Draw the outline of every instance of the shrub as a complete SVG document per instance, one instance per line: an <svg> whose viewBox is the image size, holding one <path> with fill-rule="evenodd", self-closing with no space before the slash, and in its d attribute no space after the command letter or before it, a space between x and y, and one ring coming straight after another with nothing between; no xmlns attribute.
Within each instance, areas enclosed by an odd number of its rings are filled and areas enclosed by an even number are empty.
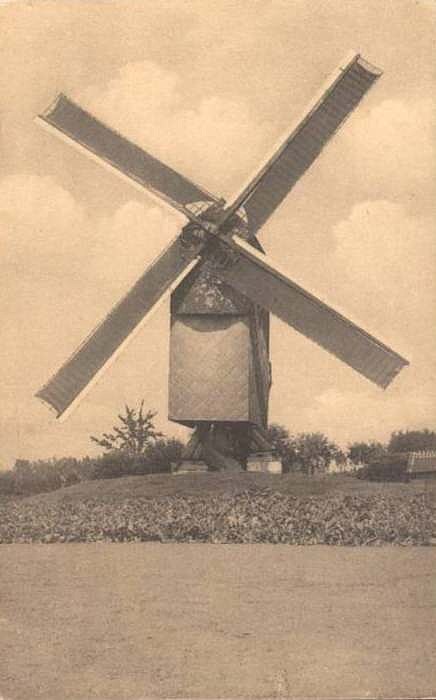
<svg viewBox="0 0 436 700"><path fill-rule="evenodd" d="M280 455L284 472L297 471L302 471L308 475L312 475L317 472L325 472L333 459L339 462L345 461L345 456L337 445L326 436L319 432L311 433L301 433L291 436L286 428L278 424L271 424L268 429L268 438L275 451Z"/></svg>
<svg viewBox="0 0 436 700"><path fill-rule="evenodd" d="M280 424L272 423L268 428L268 439L273 448L274 452L278 454L282 462L283 473L286 473L297 470L297 455L295 441L295 437L290 435L288 430Z"/></svg>
<svg viewBox="0 0 436 700"><path fill-rule="evenodd" d="M95 460L95 466L92 477L94 479L100 479L115 478L133 475L143 475L157 473L166 473L171 472L171 463L177 463L180 459L183 448L183 443L175 438L161 438L147 446L146 451L142 454L134 454L118 450L114 450L103 455Z"/></svg>
<svg viewBox="0 0 436 700"><path fill-rule="evenodd" d="M11 495L16 493L16 487L15 482L14 475L12 471L2 471L0 474L0 495Z"/></svg>
<svg viewBox="0 0 436 700"><path fill-rule="evenodd" d="M367 464L370 462L383 457L387 452L385 445L379 442L373 441L365 442L362 441L358 442L354 442L348 446L348 457L353 464L358 465Z"/></svg>
<svg viewBox="0 0 436 700"><path fill-rule="evenodd" d="M32 460L17 459L12 470L0 472L0 495L29 495L52 491L86 480L113 478L135 475L171 472L171 464L179 461L183 447L183 443L175 438L161 438L148 445L144 453L138 454L116 450L94 458L88 456L80 459L71 457L57 458L46 460Z"/></svg>
<svg viewBox="0 0 436 700"><path fill-rule="evenodd" d="M33 461L21 459L17 459L12 470L0 474L0 493L7 494L14 493L20 495L28 495L51 491L91 478L94 468L94 461L88 457L80 459L69 457L59 459L54 458L47 460L37 460Z"/></svg>
<svg viewBox="0 0 436 700"><path fill-rule="evenodd" d="M389 443L388 448L389 453L408 452L428 450L432 450L436 449L436 431L428 429L416 430L396 431L392 433Z"/></svg>
<svg viewBox="0 0 436 700"><path fill-rule="evenodd" d="M133 459L130 455L119 450L114 450L94 459L94 469L92 475L93 479L117 478L131 474L131 463Z"/></svg>
<svg viewBox="0 0 436 700"><path fill-rule="evenodd" d="M17 459L13 468L14 479L16 488L16 492L23 495L54 490L62 486L62 480L59 472L56 468L55 460L42 460L32 461L21 459Z"/></svg>
<svg viewBox="0 0 436 700"><path fill-rule="evenodd" d="M171 464L177 464L181 458L184 445L181 441L175 438L163 438L158 440L153 444L149 445L144 455L146 462L151 469L153 473L160 473L171 472Z"/></svg>

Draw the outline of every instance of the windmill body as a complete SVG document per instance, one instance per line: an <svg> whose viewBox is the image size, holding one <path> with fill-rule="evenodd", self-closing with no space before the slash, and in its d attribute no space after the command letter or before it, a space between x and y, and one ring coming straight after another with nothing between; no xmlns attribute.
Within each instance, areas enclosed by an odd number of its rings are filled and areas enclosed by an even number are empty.
<svg viewBox="0 0 436 700"><path fill-rule="evenodd" d="M169 397L169 419L195 429L184 458L203 460L210 468L239 469L251 453L271 450L266 437L271 371L269 352L269 316L270 312L377 385L385 388L408 361L293 281L267 257L257 234L382 72L354 53L338 67L287 137L230 205L157 160L62 95L39 119L42 124L135 185L160 197L184 214L188 223L88 338L37 394L64 417L142 324L161 297L171 295Z"/></svg>
<svg viewBox="0 0 436 700"><path fill-rule="evenodd" d="M240 464L245 465L249 454L261 452L270 453L271 449L266 437L269 392L271 385L271 365L269 355L269 313L221 279L213 261L209 259L190 273L171 296L169 387L169 419L195 429L194 433L183 456L185 463L194 464L199 461L206 461L210 467L238 468ZM258 249L262 250L258 240L250 234L246 214L241 210L232 227L232 234L240 236ZM192 208L198 213L215 219L220 211L203 202Z"/></svg>

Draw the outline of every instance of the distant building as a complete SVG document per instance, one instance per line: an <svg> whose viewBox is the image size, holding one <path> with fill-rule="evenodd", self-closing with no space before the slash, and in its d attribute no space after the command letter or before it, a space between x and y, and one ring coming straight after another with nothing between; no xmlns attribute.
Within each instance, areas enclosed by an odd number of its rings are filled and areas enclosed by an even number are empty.
<svg viewBox="0 0 436 700"><path fill-rule="evenodd" d="M366 478L373 480L399 480L408 481L412 478L426 477L432 475L436 475L436 450L430 451L421 451L389 453L383 456L370 461L363 469Z"/></svg>
<svg viewBox="0 0 436 700"><path fill-rule="evenodd" d="M408 453L408 471L413 475L436 473L436 450L429 451L412 452Z"/></svg>
<svg viewBox="0 0 436 700"><path fill-rule="evenodd" d="M382 458L374 461L378 464L380 462L386 466L390 465L394 466L398 461L398 464L402 463L404 468L404 462L406 462L406 470L411 476L415 476L431 474L436 474L436 450L429 450L425 451L417 451L405 453L397 453L389 454ZM359 464L354 463L348 458L343 462L338 462L335 460L331 460L326 471L330 474L351 472L367 466L363 463Z"/></svg>
<svg viewBox="0 0 436 700"><path fill-rule="evenodd" d="M354 463L348 458L344 461L339 462L334 459L329 462L326 472L329 474L350 472L356 470L363 465Z"/></svg>

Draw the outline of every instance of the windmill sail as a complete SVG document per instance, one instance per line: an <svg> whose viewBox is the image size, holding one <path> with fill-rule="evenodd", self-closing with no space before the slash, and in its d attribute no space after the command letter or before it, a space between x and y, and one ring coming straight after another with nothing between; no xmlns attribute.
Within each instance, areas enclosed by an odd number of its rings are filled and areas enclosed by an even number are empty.
<svg viewBox="0 0 436 700"><path fill-rule="evenodd" d="M170 293L179 282L188 274L198 261L195 250L188 252L178 236L168 247L148 268L126 295L91 334L71 357L36 395L54 408L59 416L81 395L84 390L98 375L150 313L155 306Z"/></svg>
<svg viewBox="0 0 436 700"><path fill-rule="evenodd" d="M370 380L385 389L402 368L409 363L397 353L317 298L292 281L283 273L266 257L235 235L232 240L233 253L238 253L233 263L220 269L219 274L222 279L304 335Z"/></svg>
<svg viewBox="0 0 436 700"><path fill-rule="evenodd" d="M88 153L98 158L124 176L150 191L186 215L190 219L194 218L192 214L186 207L188 203L203 201L218 202L216 197L149 154L107 126L77 105L62 93L50 108L38 117L43 124L54 127L58 134L72 141L73 145L84 148Z"/></svg>
<svg viewBox="0 0 436 700"><path fill-rule="evenodd" d="M240 207L244 207L248 217L250 230L254 233L263 225L318 156L323 148L381 74L380 70L372 66L362 59L359 54L354 54L337 69L287 138L249 183L226 211L225 220Z"/></svg>

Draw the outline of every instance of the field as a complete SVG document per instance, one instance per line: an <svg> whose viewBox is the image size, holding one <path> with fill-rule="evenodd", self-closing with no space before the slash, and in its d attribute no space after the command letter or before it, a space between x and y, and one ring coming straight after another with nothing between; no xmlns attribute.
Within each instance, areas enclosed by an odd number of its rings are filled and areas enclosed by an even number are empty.
<svg viewBox="0 0 436 700"><path fill-rule="evenodd" d="M436 670L434 663L436 629L434 576L436 560L434 548L374 548L302 547L251 545L214 545L104 544L0 546L0 626L1 632L0 695L9 700L136 700L148 698L286 697L299 698L394 698L435 696Z"/></svg>
<svg viewBox="0 0 436 700"><path fill-rule="evenodd" d="M307 479L300 475L218 475L133 477L82 483L59 491L21 499L3 499L0 503L0 531L4 540L23 543L0 546L0 699L5 700L129 700L176 697L326 697L333 698L418 697L435 695L436 681L433 658L436 629L434 576L436 560L434 547L324 547L292 547L281 543L280 534L293 532L297 542L329 537L343 544L351 531L356 543L379 544L432 543L431 508L436 482L417 481L409 484L366 483L346 476ZM145 540L152 532L168 544L139 541L115 543L110 539ZM211 532L232 539L233 544L209 544ZM274 547L253 543L253 533L275 543ZM237 519L248 510L261 524ZM217 530L212 521L214 515L224 523ZM52 540L55 544L25 544ZM192 529L193 522L206 529ZM237 544L241 537L250 544Z"/></svg>
<svg viewBox="0 0 436 700"><path fill-rule="evenodd" d="M436 482L428 480L408 483L377 483L361 481L349 476L330 476L311 478L296 474L283 475L243 474L157 475L85 482L49 493L18 499L4 499L0 504L0 543L42 543L120 541L239 543L328 544L353 545L411 544L426 545L432 542L435 527L433 501Z"/></svg>

